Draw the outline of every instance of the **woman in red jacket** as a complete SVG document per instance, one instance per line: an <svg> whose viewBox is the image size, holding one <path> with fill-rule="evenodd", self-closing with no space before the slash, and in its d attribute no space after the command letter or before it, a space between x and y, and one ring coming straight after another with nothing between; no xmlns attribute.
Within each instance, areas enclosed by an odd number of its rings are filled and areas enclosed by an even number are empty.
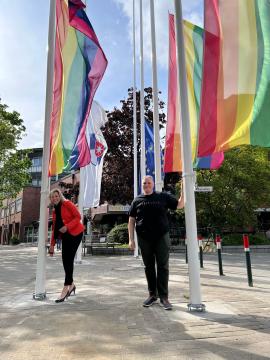
<svg viewBox="0 0 270 360"><path fill-rule="evenodd" d="M70 201L65 198L59 189L53 189L50 194L50 200L54 208L52 216L53 216L53 223L51 240L49 252L51 256L53 256L56 239L60 237L62 240L62 260L65 273L65 280L63 289L59 298L54 302L63 302L73 291L74 295L76 288L73 279L74 259L77 250L82 239L84 228L81 222L81 216L75 205Z"/></svg>

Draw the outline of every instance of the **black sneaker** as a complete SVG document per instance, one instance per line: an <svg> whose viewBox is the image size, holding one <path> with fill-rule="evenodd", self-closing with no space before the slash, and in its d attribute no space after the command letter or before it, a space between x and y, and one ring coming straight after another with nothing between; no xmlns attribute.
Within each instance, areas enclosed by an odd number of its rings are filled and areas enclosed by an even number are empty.
<svg viewBox="0 0 270 360"><path fill-rule="evenodd" d="M163 306L164 309L167 310L172 310L173 306L172 305L168 300L169 299L163 298L165 299L160 299L160 303L162 307Z"/></svg>
<svg viewBox="0 0 270 360"><path fill-rule="evenodd" d="M150 296L143 302L143 306L145 307L149 307L154 304L157 300L158 299L154 296Z"/></svg>

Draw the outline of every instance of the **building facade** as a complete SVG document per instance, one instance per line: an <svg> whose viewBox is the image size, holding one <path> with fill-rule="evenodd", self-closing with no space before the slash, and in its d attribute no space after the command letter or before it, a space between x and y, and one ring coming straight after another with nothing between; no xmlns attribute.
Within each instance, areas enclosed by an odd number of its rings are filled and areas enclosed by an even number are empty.
<svg viewBox="0 0 270 360"><path fill-rule="evenodd" d="M33 150L32 148L29 154L29 158L30 158L32 163L30 168L29 169L29 173L31 177L31 182L32 183L28 184L37 187L41 187L42 167L43 148L35 148Z"/></svg>
<svg viewBox="0 0 270 360"><path fill-rule="evenodd" d="M20 241L24 241L25 232L27 227L33 229L38 226L39 215L40 199L40 187L31 186L27 186L19 193L15 199L5 199L2 206L1 210L0 227L0 244L9 244L12 242L12 238L16 238L20 240Z"/></svg>
<svg viewBox="0 0 270 360"><path fill-rule="evenodd" d="M42 168L43 148L34 148L29 151L29 157L31 161L31 165L29 169L30 181L28 185L17 195L15 199L5 199L0 210L0 244L8 244L12 243L13 238L18 238L20 242L32 242L37 241L38 235L39 218L40 208L40 195L42 175ZM51 180L52 187L59 187L59 183L66 174L65 172L58 177L52 177ZM74 175L69 175L71 184L74 181Z"/></svg>
<svg viewBox="0 0 270 360"><path fill-rule="evenodd" d="M40 196L40 191L42 171L42 162L43 148L30 149L29 156L31 163L31 167L29 168L30 180L29 184L17 195L15 199L5 199L0 210L0 244L10 244L14 238L18 238L20 242L25 241L25 232L26 234L29 228L31 232L31 239L35 240L37 232L39 218Z"/></svg>

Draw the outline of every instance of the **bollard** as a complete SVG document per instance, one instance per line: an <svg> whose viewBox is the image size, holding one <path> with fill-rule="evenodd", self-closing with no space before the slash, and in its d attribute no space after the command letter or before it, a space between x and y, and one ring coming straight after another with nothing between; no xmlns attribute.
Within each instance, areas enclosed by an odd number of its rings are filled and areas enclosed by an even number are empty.
<svg viewBox="0 0 270 360"><path fill-rule="evenodd" d="M187 244L187 240L185 237L185 255L186 265L188 262L188 255Z"/></svg>
<svg viewBox="0 0 270 360"><path fill-rule="evenodd" d="M220 235L216 235L216 246L218 254L219 271L220 276L224 276L223 269L222 261L221 244L221 239Z"/></svg>
<svg viewBox="0 0 270 360"><path fill-rule="evenodd" d="M198 236L199 248L199 254L200 264L200 268L203 268L203 252L202 241L202 237L200 236Z"/></svg>
<svg viewBox="0 0 270 360"><path fill-rule="evenodd" d="M248 283L250 287L253 287L252 271L251 266L250 252L249 243L249 238L247 234L243 234L244 248L246 256L247 276L248 274Z"/></svg>

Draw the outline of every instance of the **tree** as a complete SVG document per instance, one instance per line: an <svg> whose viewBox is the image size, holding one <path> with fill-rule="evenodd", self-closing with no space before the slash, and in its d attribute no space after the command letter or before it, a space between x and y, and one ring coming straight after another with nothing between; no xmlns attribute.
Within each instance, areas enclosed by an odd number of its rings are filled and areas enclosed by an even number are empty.
<svg viewBox="0 0 270 360"><path fill-rule="evenodd" d="M113 111L108 113L108 120L104 132L104 136L108 145L108 151L105 157L103 170L103 174L101 194L101 203L107 201L110 203L119 203L123 204L130 203L133 198L133 90L131 87L128 91L128 98L121 101L121 110L115 107ZM152 88L145 88L145 117L152 125L153 121ZM137 120L138 158L139 160L140 148L140 92L137 92L136 101ZM164 127L165 119L165 115L163 112L164 106L164 102L160 100L159 105L161 112L159 116L160 124L160 128Z"/></svg>
<svg viewBox="0 0 270 360"><path fill-rule="evenodd" d="M4 199L7 198L15 197L20 190L29 182L28 170L31 163L27 155L27 151L17 150L18 144L25 132L25 127L19 113L15 111L11 112L8 112L8 106L0 102L0 205Z"/></svg>
<svg viewBox="0 0 270 360"><path fill-rule="evenodd" d="M196 193L196 197L197 217L198 227L203 226L215 227L222 230L234 231L246 229L256 226L257 220L255 209L261 207L269 207L270 201L270 165L268 159L268 150L264 148L245 146L233 149L225 153L225 159L220 169L213 171L202 170L197 172L197 181L198 185L208 185L213 186L213 192L209 193Z"/></svg>

